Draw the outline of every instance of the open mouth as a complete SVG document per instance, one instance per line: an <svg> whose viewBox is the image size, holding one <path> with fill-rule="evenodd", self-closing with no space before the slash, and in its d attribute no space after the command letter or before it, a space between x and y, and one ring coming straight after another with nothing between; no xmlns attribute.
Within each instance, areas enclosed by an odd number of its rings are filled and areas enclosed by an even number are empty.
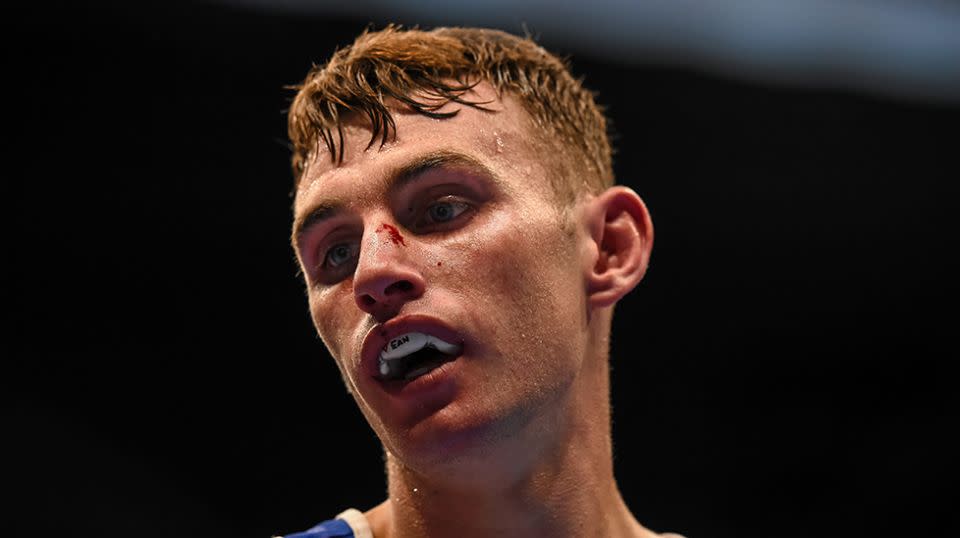
<svg viewBox="0 0 960 538"><path fill-rule="evenodd" d="M462 352L462 345L449 343L435 336L418 332L410 332L398 336L389 342L380 353L378 360L379 378L386 381L409 381L428 373L445 363L455 360Z"/></svg>

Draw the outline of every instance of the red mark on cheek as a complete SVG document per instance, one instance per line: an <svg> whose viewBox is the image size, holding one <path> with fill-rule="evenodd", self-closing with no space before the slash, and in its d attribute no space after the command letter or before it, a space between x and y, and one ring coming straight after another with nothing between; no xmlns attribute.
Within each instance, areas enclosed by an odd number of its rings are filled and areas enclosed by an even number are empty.
<svg viewBox="0 0 960 538"><path fill-rule="evenodd" d="M442 266L442 262L438 262L437 265L438 267Z"/></svg>
<svg viewBox="0 0 960 538"><path fill-rule="evenodd" d="M389 235L390 240L396 245L406 246L403 238L397 228L389 224L383 223L374 231L378 232L383 231L387 231Z"/></svg>

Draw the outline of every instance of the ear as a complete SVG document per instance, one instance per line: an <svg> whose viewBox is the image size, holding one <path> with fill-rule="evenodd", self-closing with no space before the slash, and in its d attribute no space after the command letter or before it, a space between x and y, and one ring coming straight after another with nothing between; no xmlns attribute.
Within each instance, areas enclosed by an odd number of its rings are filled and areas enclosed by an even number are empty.
<svg viewBox="0 0 960 538"><path fill-rule="evenodd" d="M635 287L643 277L648 266L653 243L653 225L648 211L642 199L631 189L621 186L615 186L586 202L582 216L587 229L589 254L584 268L588 301L593 308L610 307Z"/></svg>

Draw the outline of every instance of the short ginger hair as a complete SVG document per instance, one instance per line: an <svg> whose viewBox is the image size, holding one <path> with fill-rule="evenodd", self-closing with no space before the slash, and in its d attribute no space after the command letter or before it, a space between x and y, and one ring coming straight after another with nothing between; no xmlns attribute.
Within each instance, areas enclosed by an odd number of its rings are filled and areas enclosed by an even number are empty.
<svg viewBox="0 0 960 538"><path fill-rule="evenodd" d="M292 165L295 184L299 184L309 160L319 154L321 140L335 163L342 163L344 141L343 122L347 117L358 116L368 119L371 135L367 148L379 141L381 146L396 134L396 124L385 101L391 99L418 113L435 118L451 117L458 112L437 112L440 108L450 102L485 110L484 102L470 101L463 96L480 81L488 81L502 97L505 91L516 97L532 119L531 130L542 142L558 144L555 148L566 158L562 164L576 169L559 169L553 187L563 199L571 199L584 190L595 194L613 184L612 153L607 131L607 121L593 94L574 78L565 62L542 48L529 38L522 38L499 30L455 27L429 30L405 29L391 25L380 31L365 31L350 45L337 51L326 64L313 67L301 84L293 87L297 92L288 113L288 134L293 148Z"/></svg>

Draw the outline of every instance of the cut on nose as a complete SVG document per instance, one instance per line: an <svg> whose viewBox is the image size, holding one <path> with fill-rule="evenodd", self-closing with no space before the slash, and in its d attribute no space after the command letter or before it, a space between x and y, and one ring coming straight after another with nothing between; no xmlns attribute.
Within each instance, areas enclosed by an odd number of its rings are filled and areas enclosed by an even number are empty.
<svg viewBox="0 0 960 538"><path fill-rule="evenodd" d="M422 296L425 286L424 278L417 269L415 258L411 258L405 241L398 228L383 221L379 227L368 229L355 271L353 284L356 303L361 310L379 317L391 317L407 302Z"/></svg>

